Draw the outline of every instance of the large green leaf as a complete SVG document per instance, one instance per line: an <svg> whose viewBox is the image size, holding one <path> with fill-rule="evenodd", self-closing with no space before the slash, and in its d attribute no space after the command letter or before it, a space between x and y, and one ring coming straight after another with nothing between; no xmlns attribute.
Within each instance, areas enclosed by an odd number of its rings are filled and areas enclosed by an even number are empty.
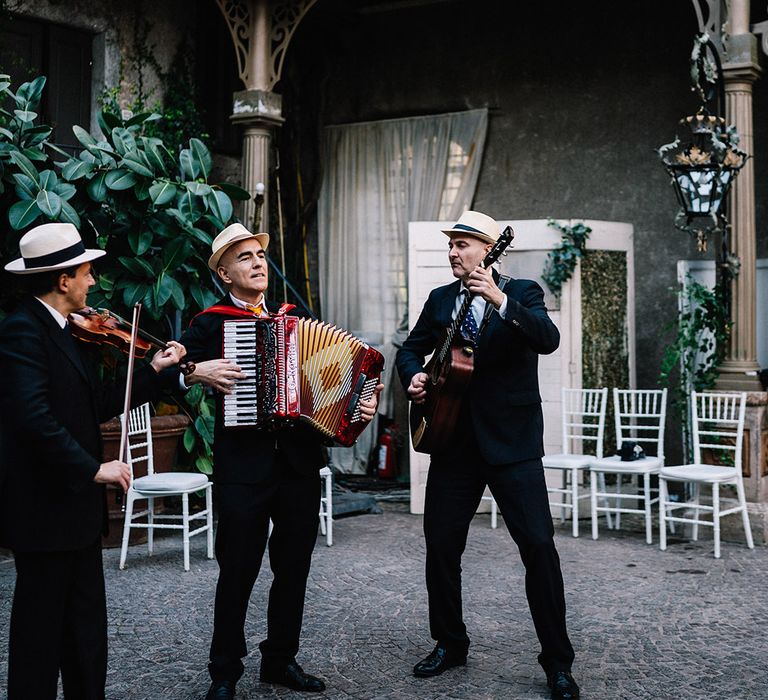
<svg viewBox="0 0 768 700"><path fill-rule="evenodd" d="M106 200L107 194L106 178L107 174L106 172L98 172L88 183L86 189L91 199L96 202L103 202Z"/></svg>
<svg viewBox="0 0 768 700"><path fill-rule="evenodd" d="M11 206L8 212L8 218L12 228L15 230L21 230L36 220L42 214L35 200L25 200L16 203Z"/></svg>
<svg viewBox="0 0 768 700"><path fill-rule="evenodd" d="M251 196L248 191L236 185L229 183L220 183L216 186L224 192L231 198L239 201L243 201L251 199Z"/></svg>
<svg viewBox="0 0 768 700"><path fill-rule="evenodd" d="M182 236L176 236L169 241L163 248L163 270L175 270L182 264L189 254L189 244L186 238Z"/></svg>
<svg viewBox="0 0 768 700"><path fill-rule="evenodd" d="M163 306L170 300L172 292L173 282L172 278L165 273L161 273L154 286L155 302L158 308Z"/></svg>
<svg viewBox="0 0 768 700"><path fill-rule="evenodd" d="M187 188L180 195L177 203L178 209L182 216L192 224L199 219L204 212L205 208L204 201L191 193Z"/></svg>
<svg viewBox="0 0 768 700"><path fill-rule="evenodd" d="M192 155L191 151L188 149L183 149L179 155L179 161L181 174L181 178L186 181L189 180L194 180L200 175L200 166L196 159Z"/></svg>
<svg viewBox="0 0 768 700"><path fill-rule="evenodd" d="M76 187L72 184L63 182L59 182L54 188L53 191L60 196L62 200L68 200L72 198L76 193Z"/></svg>
<svg viewBox="0 0 768 700"><path fill-rule="evenodd" d="M46 76L39 76L31 81L21 85L17 91L16 96L25 100L30 104L36 104L40 99L46 80Z"/></svg>
<svg viewBox="0 0 768 700"><path fill-rule="evenodd" d="M185 401L190 405L194 406L198 404L203 398L205 390L203 384L200 383L193 385L190 389L184 396Z"/></svg>
<svg viewBox="0 0 768 700"><path fill-rule="evenodd" d="M153 204L157 207L167 204L173 200L177 191L175 186L171 183L167 181L161 181L157 180L149 187L149 194Z"/></svg>
<svg viewBox="0 0 768 700"><path fill-rule="evenodd" d="M84 129L78 125L74 125L72 128L74 134L77 139L84 147L95 146L97 141Z"/></svg>
<svg viewBox="0 0 768 700"><path fill-rule="evenodd" d="M104 134L108 134L116 127L121 126L122 122L119 117L109 112L101 111L97 113L97 121L101 130Z"/></svg>
<svg viewBox="0 0 768 700"><path fill-rule="evenodd" d="M49 157L38 147L33 147L31 148L23 148L21 152L31 161L46 161Z"/></svg>
<svg viewBox="0 0 768 700"><path fill-rule="evenodd" d="M190 425L186 429L183 435L183 446L187 452L191 452L196 442L197 437L195 429Z"/></svg>
<svg viewBox="0 0 768 700"><path fill-rule="evenodd" d="M206 246L210 247L213 241L213 237L209 234L203 230L196 227L191 227L190 232L195 238L201 242Z"/></svg>
<svg viewBox="0 0 768 700"><path fill-rule="evenodd" d="M129 151L122 159L121 164L139 175L146 177L153 177L154 173L147 162L145 157L138 151Z"/></svg>
<svg viewBox="0 0 768 700"><path fill-rule="evenodd" d="M133 228L129 233L128 238L129 244L133 252L138 256L142 255L151 247L153 236L151 230L144 228Z"/></svg>
<svg viewBox="0 0 768 700"><path fill-rule="evenodd" d="M86 162L73 158L65 163L61 171L62 176L65 180L74 181L79 179L93 171L94 167L93 162ZM92 158L94 157L90 154L87 154Z"/></svg>
<svg viewBox="0 0 768 700"><path fill-rule="evenodd" d="M123 291L123 302L128 308L132 307L145 296L150 286L144 283L129 281L126 285Z"/></svg>
<svg viewBox="0 0 768 700"><path fill-rule="evenodd" d="M213 433L215 421L214 417L210 416L198 416L194 423L199 435L207 442L213 442Z"/></svg>
<svg viewBox="0 0 768 700"><path fill-rule="evenodd" d="M211 186L204 183L194 182L186 182L185 186L188 191L194 195L200 197L204 197L207 195L212 194L213 190L212 190Z"/></svg>
<svg viewBox="0 0 768 700"><path fill-rule="evenodd" d="M31 179L37 184L39 184L39 175L37 170L29 159L22 153L14 150L9 153L9 156L11 160L19 169L24 174Z"/></svg>
<svg viewBox="0 0 768 700"><path fill-rule="evenodd" d="M214 190L206 198L206 202L213 215L223 224L229 221L233 213L233 208L231 200L227 194L220 190Z"/></svg>
<svg viewBox="0 0 768 700"><path fill-rule="evenodd" d="M43 171L39 173L40 181L40 188L44 190L53 190L58 183L58 179L56 175L52 170L48 169Z"/></svg>
<svg viewBox="0 0 768 700"><path fill-rule="evenodd" d="M126 128L119 127L112 130L111 134L114 147L119 155L124 156L128 153L136 150L136 142L134 136Z"/></svg>
<svg viewBox="0 0 768 700"><path fill-rule="evenodd" d="M166 276L166 279L170 281L171 287L171 298L176 309L183 311L186 306L186 300L183 288L179 282L174 278Z"/></svg>
<svg viewBox="0 0 768 700"><path fill-rule="evenodd" d="M136 126L148 121L154 121L158 119L162 118L162 115L150 112L143 112L132 117L125 122L126 127Z"/></svg>
<svg viewBox="0 0 768 700"><path fill-rule="evenodd" d="M37 145L44 141L52 132L52 127L46 126L38 126L24 130L23 138L23 142L26 147L29 147Z"/></svg>
<svg viewBox="0 0 768 700"><path fill-rule="evenodd" d="M197 469L202 473L210 476L213 472L213 462L212 458L204 455L196 457L195 464Z"/></svg>
<svg viewBox="0 0 768 700"><path fill-rule="evenodd" d="M36 197L36 203L40 210L47 216L52 219L56 219L61 211L62 203L61 199L55 192L47 190L41 190Z"/></svg>
<svg viewBox="0 0 768 700"><path fill-rule="evenodd" d="M200 175L206 182L212 170L212 158L208 149L200 139L195 138L191 138L189 143L193 158L197 163L199 167Z"/></svg>
<svg viewBox="0 0 768 700"><path fill-rule="evenodd" d="M16 183L15 192L20 199L26 200L35 199L35 198L40 187L33 180L26 175L19 173L14 173L12 177Z"/></svg>
<svg viewBox="0 0 768 700"><path fill-rule="evenodd" d="M32 122L36 119L38 115L36 112L27 110L14 110L14 114L18 120L25 123Z"/></svg>
<svg viewBox="0 0 768 700"><path fill-rule="evenodd" d="M105 183L109 189L119 191L128 189L136 184L137 180L136 174L124 168L115 169L106 173Z"/></svg>
<svg viewBox="0 0 768 700"><path fill-rule="evenodd" d="M155 274L154 271L148 262L140 258L131 258L124 256L120 256L119 261L123 266L133 274L142 277L146 276L153 278Z"/></svg>
<svg viewBox="0 0 768 700"><path fill-rule="evenodd" d="M144 147L144 153L150 164L154 168L156 172L160 172L167 175L167 168L161 150L162 143L159 139L148 137L139 137Z"/></svg>
<svg viewBox="0 0 768 700"><path fill-rule="evenodd" d="M61 211L59 218L61 221L72 224L79 228L81 224L79 216L74 208L66 201L62 201L61 207Z"/></svg>

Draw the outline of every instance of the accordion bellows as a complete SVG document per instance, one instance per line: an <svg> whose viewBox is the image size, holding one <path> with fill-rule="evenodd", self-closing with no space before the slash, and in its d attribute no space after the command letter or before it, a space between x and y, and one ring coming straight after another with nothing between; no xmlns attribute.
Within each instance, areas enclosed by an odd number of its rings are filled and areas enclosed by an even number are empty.
<svg viewBox="0 0 768 700"><path fill-rule="evenodd" d="M320 321L284 315L260 319L226 320L223 324L223 357L237 363L249 377L236 383L234 391L223 399L223 423L225 427L251 426L268 428L299 419L311 425L327 439L344 446L352 445L367 424L360 418L359 401L369 399L379 381L384 365L383 355L346 331Z"/></svg>

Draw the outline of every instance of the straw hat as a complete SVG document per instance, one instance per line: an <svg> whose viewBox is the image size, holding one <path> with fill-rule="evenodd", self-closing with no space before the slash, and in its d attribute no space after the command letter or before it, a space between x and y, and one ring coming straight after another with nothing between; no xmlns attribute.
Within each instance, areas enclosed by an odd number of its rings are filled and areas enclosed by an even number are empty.
<svg viewBox="0 0 768 700"><path fill-rule="evenodd" d="M73 267L106 255L105 251L98 249L86 249L77 228L72 223L49 223L34 227L22 236L19 245L21 257L5 265L5 270L15 274L31 274Z"/></svg>
<svg viewBox="0 0 768 700"><path fill-rule="evenodd" d="M449 229L441 230L450 237L457 234L470 235L479 239L487 243L496 243L500 236L499 224L491 217L479 212L467 210L461 216L457 222Z"/></svg>
<svg viewBox="0 0 768 700"><path fill-rule="evenodd" d="M257 239L265 251L269 242L269 234L265 232L254 234L249 231L240 223L233 223L225 228L217 235L212 244L212 254L209 259L208 265L214 272L217 268L221 257L232 244L245 240L254 238Z"/></svg>

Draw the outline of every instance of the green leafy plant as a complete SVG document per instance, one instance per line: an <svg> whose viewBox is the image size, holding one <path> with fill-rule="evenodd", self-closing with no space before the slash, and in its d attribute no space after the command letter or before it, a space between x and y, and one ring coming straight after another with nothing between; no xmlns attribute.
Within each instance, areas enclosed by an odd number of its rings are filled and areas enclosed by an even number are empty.
<svg viewBox="0 0 768 700"><path fill-rule="evenodd" d="M691 391L704 391L713 388L719 375L719 367L726 355L731 326L725 291L726 280L720 281L713 290L699 283L688 274L683 284L673 291L678 295L679 311L678 318L664 329L668 333L672 333L672 337L664 349L661 361L659 384L670 388L672 404L676 409L681 421L687 454L690 458L690 417L688 413L688 401Z"/></svg>
<svg viewBox="0 0 768 700"><path fill-rule="evenodd" d="M102 134L94 135L78 125L72 128L83 150L72 156L48 141L52 128L36 124L37 110L46 80L42 75L12 91L8 76L0 76L0 104L12 104L14 110L0 109L0 213L16 234L3 237L3 259L15 256L20 235L31 226L52 220L74 223L86 239L109 253L97 262L98 281L88 297L91 306L108 308L128 318L134 304L140 301L151 319L167 326L154 334L166 338L194 313L216 301L217 293L207 262L213 236L233 219L233 199L248 199L249 193L233 184L210 182L213 160L205 144L194 136L175 154L160 137L147 135L148 126L160 119L156 113L144 112L125 120L103 109L97 117ZM214 402L197 386L185 397L193 423L183 441L200 471L210 471ZM107 357L104 370L112 370Z"/></svg>
<svg viewBox="0 0 768 700"><path fill-rule="evenodd" d="M589 235L593 229L580 222L571 226L549 219L547 224L563 233L561 243L549 253L542 275L543 279L556 298L560 298L564 284L571 278L579 259L583 254Z"/></svg>

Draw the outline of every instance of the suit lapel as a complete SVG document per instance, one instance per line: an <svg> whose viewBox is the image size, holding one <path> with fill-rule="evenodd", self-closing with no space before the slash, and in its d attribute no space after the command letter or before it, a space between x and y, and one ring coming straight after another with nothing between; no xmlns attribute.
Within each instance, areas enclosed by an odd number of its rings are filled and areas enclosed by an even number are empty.
<svg viewBox="0 0 768 700"><path fill-rule="evenodd" d="M452 321L452 317L455 307L456 299L460 289L460 283L457 279L457 281L445 287L444 291L439 301L436 318L439 324L444 327L448 327Z"/></svg>
<svg viewBox="0 0 768 700"><path fill-rule="evenodd" d="M62 352L81 375L90 385L90 376L86 370L74 339L67 339L63 331L56 322L50 313L40 302L33 298L28 300L27 307L30 312L40 321L49 337L51 345L55 347Z"/></svg>

